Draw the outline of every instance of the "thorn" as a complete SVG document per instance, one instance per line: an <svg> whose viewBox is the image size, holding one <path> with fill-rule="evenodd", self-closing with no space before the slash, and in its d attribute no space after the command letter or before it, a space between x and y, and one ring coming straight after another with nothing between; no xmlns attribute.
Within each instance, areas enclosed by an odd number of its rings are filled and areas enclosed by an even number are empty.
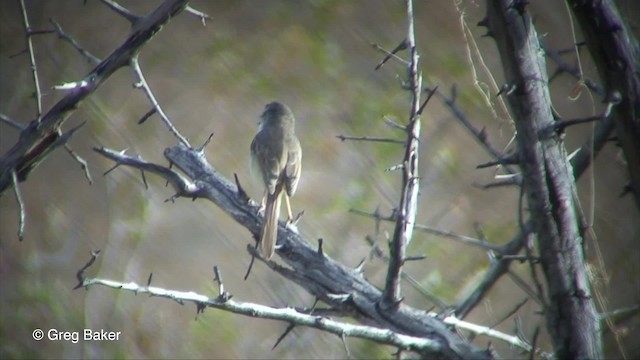
<svg viewBox="0 0 640 360"><path fill-rule="evenodd" d="M283 333L278 338L272 348L273 351L287 335L295 328L295 324L292 323L288 325L288 326Z"/></svg>
<svg viewBox="0 0 640 360"><path fill-rule="evenodd" d="M327 293L326 295L330 300L337 301L343 303L344 303L350 300L351 299L351 295L349 294L335 294Z"/></svg>
<svg viewBox="0 0 640 360"><path fill-rule="evenodd" d="M400 164L398 164L390 167L384 170L387 172L395 171L404 169L405 167L404 163Z"/></svg>
<svg viewBox="0 0 640 360"><path fill-rule="evenodd" d="M91 266L94 263L101 251L99 248L98 250L92 251L90 253L91 257L89 261L76 273L76 277L78 281L78 284L72 289L74 290L84 286L84 277L83 275L85 270Z"/></svg>
<svg viewBox="0 0 640 360"><path fill-rule="evenodd" d="M211 140L214 135L213 131L208 137L206 141L197 149L198 152L202 152L206 146L210 143Z"/></svg>
<svg viewBox="0 0 640 360"><path fill-rule="evenodd" d="M488 31L484 34L480 36L483 37L488 37L495 38L494 33L492 31Z"/></svg>
<svg viewBox="0 0 640 360"><path fill-rule="evenodd" d="M147 120L158 111L156 110L158 109L154 108L150 110L138 121L138 124L142 124Z"/></svg>
<svg viewBox="0 0 640 360"><path fill-rule="evenodd" d="M144 185L146 190L150 189L149 188L148 182L147 182L144 170L140 169L141 175L143 182Z"/></svg>
<svg viewBox="0 0 640 360"><path fill-rule="evenodd" d="M433 95L434 95L438 88L438 86L435 86L429 93L426 100L424 102L420 107L417 113L419 115L421 115L424 109L429 102Z"/></svg>
<svg viewBox="0 0 640 360"><path fill-rule="evenodd" d="M323 238L319 238L318 241L318 247L317 252L318 256L324 257L323 244Z"/></svg>
<svg viewBox="0 0 640 360"><path fill-rule="evenodd" d="M515 85L511 85L506 83L502 85L499 91L496 95L497 98L503 94L510 95L515 91L516 87Z"/></svg>
<svg viewBox="0 0 640 360"><path fill-rule="evenodd" d="M414 256L406 257L403 262L405 263L409 261L418 261L426 259L428 257L425 255L417 255L419 256Z"/></svg>
<svg viewBox="0 0 640 360"><path fill-rule="evenodd" d="M364 271L364 267L366 263L366 258L367 257L363 258L354 270L355 270L355 272L362 275Z"/></svg>
<svg viewBox="0 0 640 360"><path fill-rule="evenodd" d="M213 269L214 273L214 282L218 283L219 287L219 293L218 300L225 302L231 298L231 295L229 294L225 291L222 278L221 273L218 268L218 267L214 265Z"/></svg>
<svg viewBox="0 0 640 360"><path fill-rule="evenodd" d="M258 249L257 251L258 241L259 241L256 235L254 233L254 238L256 242L254 246L248 245L247 244L247 249L252 256L251 259L250 263L247 269L247 271L244 277L245 282L246 281L250 273L254 263Z"/></svg>
<svg viewBox="0 0 640 360"><path fill-rule="evenodd" d="M197 321L199 313L200 314L203 313L206 307L205 305L199 302L197 302L196 305L196 316L195 318Z"/></svg>
<svg viewBox="0 0 640 360"><path fill-rule="evenodd" d="M390 52L388 52L378 45L376 44L372 44L373 47L379 50L381 50L387 53L387 54L382 60L375 68L375 70L379 70L385 63L393 57L394 57L396 53L407 48L408 43L406 39L402 39L404 40L395 48Z"/></svg>
<svg viewBox="0 0 640 360"><path fill-rule="evenodd" d="M234 177L236 184L237 188L237 192L239 199L245 203L248 203L250 199L246 192L245 191L242 187L239 181L239 179L237 173L234 173Z"/></svg>
<svg viewBox="0 0 640 360"><path fill-rule="evenodd" d="M297 224L304 214L305 212L306 211L302 210L292 219L287 221L287 227L288 225L290 229L295 230L294 232L298 233L297 227L296 229Z"/></svg>

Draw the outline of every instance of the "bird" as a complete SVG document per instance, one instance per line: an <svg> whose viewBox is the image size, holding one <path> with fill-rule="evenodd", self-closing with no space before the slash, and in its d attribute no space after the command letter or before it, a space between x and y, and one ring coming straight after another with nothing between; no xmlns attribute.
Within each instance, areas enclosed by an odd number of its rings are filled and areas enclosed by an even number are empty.
<svg viewBox="0 0 640 360"><path fill-rule="evenodd" d="M289 198L295 194L300 179L302 166L302 151L299 140L295 133L295 118L290 108L282 103L275 101L266 105L259 119L258 130L250 145L253 172L260 177L264 184L265 188L259 213L264 211L264 220L262 224L259 243L261 255L268 260L273 256L276 246L279 215L282 195L284 194L289 223L293 218Z"/></svg>

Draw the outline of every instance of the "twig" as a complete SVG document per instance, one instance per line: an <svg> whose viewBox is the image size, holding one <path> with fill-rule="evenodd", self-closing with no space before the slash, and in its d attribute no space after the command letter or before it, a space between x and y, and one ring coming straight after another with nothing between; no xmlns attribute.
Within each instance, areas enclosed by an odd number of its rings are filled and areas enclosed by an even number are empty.
<svg viewBox="0 0 640 360"><path fill-rule="evenodd" d="M185 11L200 18L203 26L206 26L206 20L213 20L213 18L207 14L203 12L199 11L195 9L190 6L185 7Z"/></svg>
<svg viewBox="0 0 640 360"><path fill-rule="evenodd" d="M429 102L438 88L438 86L435 86L429 93L427 96L427 98L424 102L420 107L417 112L418 115L421 115L426 106Z"/></svg>
<svg viewBox="0 0 640 360"><path fill-rule="evenodd" d="M515 165L519 164L520 160L517 153L515 153L503 157L493 161L491 161L477 165L476 168L479 169L491 167L499 165Z"/></svg>
<svg viewBox="0 0 640 360"><path fill-rule="evenodd" d="M442 310L452 307L448 304L422 285L420 281L416 280L415 278L403 271L402 270L401 275L402 279L407 281L411 286L429 301ZM388 263L389 258L370 237L366 237L366 239L372 247L373 253L379 258Z"/></svg>
<svg viewBox="0 0 640 360"><path fill-rule="evenodd" d="M383 119L385 122L389 127L404 131L405 133L407 130L406 126L400 124L390 118L389 119L386 115Z"/></svg>
<svg viewBox="0 0 640 360"><path fill-rule="evenodd" d="M296 325L292 323L290 324L289 324L285 330L278 338L272 347L272 350L274 350L281 342L286 336L290 334L293 329L294 329Z"/></svg>
<svg viewBox="0 0 640 360"><path fill-rule="evenodd" d="M94 147L93 150L102 155L112 160L116 163L116 167L120 165L125 165L150 172L158 175L167 180L173 186L177 193L172 197L174 198L179 196L190 197L198 197L200 193L198 186L177 172L163 166L145 162L142 158L125 155L124 152L120 152L102 147L100 148Z"/></svg>
<svg viewBox="0 0 640 360"><path fill-rule="evenodd" d="M381 61L375 68L375 71L379 69L387 62L392 58L398 61L405 66L409 66L410 63L396 55L396 53L407 48L407 44L406 41L402 41L398 46L391 51L388 51L377 44L373 43L371 44L375 49L380 51L386 54L386 55Z"/></svg>
<svg viewBox="0 0 640 360"><path fill-rule="evenodd" d="M83 275L86 270L87 269L94 263L101 251L99 248L98 250L92 251L90 253L91 257L85 265L77 271L76 276L78 283L74 288L74 290L84 286L83 284L84 284L85 279ZM148 283L150 283L150 279L149 277Z"/></svg>
<svg viewBox="0 0 640 360"><path fill-rule="evenodd" d="M318 316L302 314L291 308L275 308L248 302L238 302L231 299L225 300L217 298L211 298L191 291L187 292L151 286L141 286L132 281L127 283L105 279L95 278L83 278L79 276L82 280L78 287L103 286L123 291L128 291L138 294L148 294L152 296L170 299L180 303L192 302L202 307L210 307L250 317L284 321L294 325L314 328L340 336L356 337L365 339L407 350L415 351L425 354L437 353L443 344L438 341L406 335L389 330L369 326L357 325L336 321ZM91 265L96 258L92 258L89 263L82 268L82 272Z"/></svg>
<svg viewBox="0 0 640 360"><path fill-rule="evenodd" d="M512 174L514 175L509 175L495 176L498 180L485 184L481 184L474 181L473 185L481 189L489 189L501 187L520 186L522 185L522 177L518 174Z"/></svg>
<svg viewBox="0 0 640 360"><path fill-rule="evenodd" d="M27 126L23 125L16 121L12 119L8 116L2 113L0 113L0 121L1 121L20 131L25 129L26 127Z"/></svg>
<svg viewBox="0 0 640 360"><path fill-rule="evenodd" d="M31 28L29 24L28 16L25 5L24 0L20 0L20 6L23 17L22 18L25 29L25 33L29 58L35 90L34 96L36 103L36 121L39 122L42 114L42 103L41 98L42 98L39 81L32 40L31 39Z"/></svg>
<svg viewBox="0 0 640 360"><path fill-rule="evenodd" d="M74 160L80 164L82 170L84 171L86 179L88 180L89 184L92 184L93 182L89 169L87 162L81 157L75 153L71 147L67 144L64 145L64 146L68 153Z"/></svg>
<svg viewBox="0 0 640 360"><path fill-rule="evenodd" d="M413 0L406 0L407 24L407 34L403 43L409 51L409 60L407 65L408 85L411 95L409 124L407 126L407 141L403 161L404 167L400 200L398 208L398 214L390 247L390 256L382 301L383 309L395 309L402 300L400 285L402 269L406 256L406 250L412 238L417 210L417 201L419 189L419 142L421 126L420 115L420 99L422 88L422 78L418 68L419 57L416 45L414 25Z"/></svg>
<svg viewBox="0 0 640 360"><path fill-rule="evenodd" d="M424 232L453 239L469 245L476 246L485 249L487 249L502 253L504 247L492 244L485 241L476 239L468 236L458 234L451 231L438 229L430 226L419 224L415 224L414 229ZM396 221L396 216L383 216L377 211L374 213L367 212L362 210L352 208L348 211L363 216L373 217L377 221Z"/></svg>
<svg viewBox="0 0 640 360"><path fill-rule="evenodd" d="M394 139L385 138L371 137L365 136L357 137L353 136L337 135L336 137L342 141L349 140L361 141L380 142L399 144L405 145L405 141Z"/></svg>
<svg viewBox="0 0 640 360"><path fill-rule="evenodd" d="M157 109L155 108L153 108L146 113L145 113L138 122L138 124L143 124L147 120L153 115L157 113Z"/></svg>
<svg viewBox="0 0 640 360"><path fill-rule="evenodd" d="M106 5L112 10L118 14L122 16L127 20L133 25L138 21L141 17L133 13L116 2L112 0L100 0L102 3Z"/></svg>
<svg viewBox="0 0 640 360"><path fill-rule="evenodd" d="M347 359L351 359L351 353L349 349L348 345L346 341L346 337L345 334L341 334L340 337L345 350L346 356Z"/></svg>
<svg viewBox="0 0 640 360"><path fill-rule="evenodd" d="M495 149L489 140L485 129L477 129L458 106L456 100L457 87L454 85L451 90L451 97L445 96L442 92L438 91L436 92L441 98L453 114L455 118L459 120L462 124L474 137L495 159L500 159L504 157L501 151ZM506 172L513 174L518 173L515 169L507 164L503 166Z"/></svg>
<svg viewBox="0 0 640 360"><path fill-rule="evenodd" d="M519 303L510 311L498 320L491 325L490 328L494 328L498 325L500 324L520 310L528 301L528 299L526 298Z"/></svg>
<svg viewBox="0 0 640 360"><path fill-rule="evenodd" d="M216 265L213 267L214 275L214 280L219 286L219 292L218 299L223 301L227 301L233 297L233 295L232 295L226 291L225 290L223 282L221 273Z"/></svg>
<svg viewBox="0 0 640 360"><path fill-rule="evenodd" d="M448 238L459 241L466 244L501 253L503 250L503 246L496 245L464 235L457 234L451 231L443 230L434 228L426 225L416 224L415 229L428 233Z"/></svg>
<svg viewBox="0 0 640 360"><path fill-rule="evenodd" d="M618 93L617 96L613 94L612 99L608 99L606 107L602 114L583 118L574 119L559 121L550 126L555 132L559 132L563 131L566 127L596 121L601 121L605 120L610 117L613 109L619 103L621 99Z"/></svg>
<svg viewBox="0 0 640 360"><path fill-rule="evenodd" d="M495 259L491 264L489 268L485 273L484 277L480 280L473 291L463 300L456 306L455 314L459 318L464 319L468 314L485 296L492 287L508 270L511 261L507 259ZM505 255L516 254L520 252L525 241L526 236L522 233L518 233L514 238L504 245L502 254Z"/></svg>
<svg viewBox="0 0 640 360"><path fill-rule="evenodd" d="M86 58L88 62L95 65L100 64L101 60L82 47L76 40L64 32L61 26L55 21L51 17L50 22L54 27L56 32L59 38L66 41L72 45L82 56Z"/></svg>
<svg viewBox="0 0 640 360"><path fill-rule="evenodd" d="M544 51L546 56L548 57L556 64L557 68L556 72L557 74L566 73L579 80L592 91L601 96L605 96L605 93L601 86L589 79L585 79L578 69L577 67L572 66L568 64L562 60L561 56L563 52L568 52L575 53L576 49L574 48L567 49L566 51L555 51L550 49L545 45L542 37L539 37L540 45ZM553 76L549 79L550 83L553 79Z"/></svg>
<svg viewBox="0 0 640 360"><path fill-rule="evenodd" d="M164 112L157 101L153 93L147 83L144 76L139 64L138 56L136 55L131 58L130 64L138 78L138 83L135 84L136 87L141 87L148 98L153 107L161 118L171 133L183 144L188 147L191 146L185 137L184 138L174 126L171 121Z"/></svg>
<svg viewBox="0 0 640 360"><path fill-rule="evenodd" d="M516 336L506 334L502 332L483 326L471 323L461 320L454 316L449 316L442 320L447 324L454 326L459 329L470 331L477 335L484 335L501 340L513 346L529 352L534 350L531 345L525 342Z"/></svg>
<svg viewBox="0 0 640 360"><path fill-rule="evenodd" d="M19 189L17 176L15 169L11 173L12 177L14 193L18 204L19 212L19 219L18 238L21 242L24 238L25 216L24 203Z"/></svg>

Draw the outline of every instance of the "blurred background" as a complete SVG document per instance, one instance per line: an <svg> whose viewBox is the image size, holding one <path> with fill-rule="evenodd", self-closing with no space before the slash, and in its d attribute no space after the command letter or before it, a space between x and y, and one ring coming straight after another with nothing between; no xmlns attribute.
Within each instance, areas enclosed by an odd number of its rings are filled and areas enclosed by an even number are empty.
<svg viewBox="0 0 640 360"><path fill-rule="evenodd" d="M69 143L88 163L95 183L89 185L80 168L64 150L57 150L20 185L26 208L25 241L17 242L18 210L11 190L0 199L0 358L345 358L347 354L339 338L310 329L297 327L275 350L270 349L287 324L249 318L209 309L196 318L195 306L100 287L73 291L76 271L88 260L91 249L103 251L86 275L144 284L152 271L155 286L217 296L211 268L217 264L234 299L276 306L312 306L314 298L257 262L248 281L242 280L250 259L244 247L253 241L249 233L211 203L203 200L163 202L174 193L157 177L146 175L150 187L146 190L139 173L123 166L102 176L114 164L91 151L96 146L124 149L149 161L166 164L162 151L176 142L156 115L140 126L136 123L151 108L144 94L131 86L136 80L131 70L123 67L80 107L65 124L65 129L87 122ZM230 179L235 172L254 199L260 198L262 189L248 174L249 146L265 103L278 99L292 107L304 153L302 181L292 203L294 211L306 211L298 227L307 239L323 238L328 255L354 268L371 250L364 236L375 235L373 220L348 212L351 208L388 214L398 203L400 174L384 170L400 161L403 149L399 145L341 141L335 135L401 138L403 134L385 125L384 117L406 124L410 97L400 86L406 75L404 66L393 60L377 71L373 69L383 56L371 46L372 42L391 50L405 37L406 25L404 1L219 1L192 1L192 6L214 17L203 27L198 18L184 12L171 21L141 52L140 64L159 102L176 127L196 146L215 133L205 155L211 164ZM478 223L492 243L504 244L517 233L518 188L482 189L478 185L493 182L496 169L477 170L475 165L492 159L465 130L437 96L422 116L420 224L475 237L474 224ZM495 148L509 150L514 129L501 106L489 107L480 89L494 95L484 65L501 85L502 71L493 39L480 36L486 31L474 25L484 16L484 2L458 1L415 1L416 32L425 86L437 86L447 94L457 84L457 104L478 128L484 127ZM593 224L607 271L593 267L597 288L607 302L606 312L640 302L640 215L630 196L618 197L628 179L621 150L610 143L578 182L583 208ZM408 253L428 256L426 260L408 264L405 271L446 302L454 305L466 296L490 264L485 251L417 231ZM90 52L101 59L109 55L127 37L129 23L97 1L25 1L33 30L51 29L50 17ZM0 14L0 111L25 124L34 117L33 84L27 55L16 55L26 48L18 1L1 1ZM51 87L83 78L93 67L67 43L50 34L33 38L45 112L65 94ZM546 45L557 50L572 48L571 16L561 1L536 1L529 8ZM505 276L466 320L492 326L528 296ZM564 75L551 84L554 108L564 119L596 115L603 109L598 95L585 92L573 99L576 80ZM35 328L80 331L85 328L122 332L117 342L35 342L30 335ZM526 337L545 324L534 302L530 301L497 328L513 335L519 317ZM640 357L638 317L619 323L618 340L630 357ZM394 349L351 338L346 342L354 358L390 357ZM364 268L367 278L382 288L387 264L373 257ZM569 129L566 142L569 153L582 144L592 129L590 124ZM427 310L434 306L406 283L402 286L408 305ZM617 3L638 36L638 2L622 0ZM490 341L503 357L528 357L498 341L480 336L473 341L483 347ZM18 131L0 123L0 155L17 141ZM155 8L160 1L120 1L124 6L141 15ZM608 357L621 357L620 346L609 330L604 330ZM586 77L598 77L586 51L579 57ZM513 264L512 270L529 280L529 266ZM394 230L392 224L382 224L379 241ZM586 248L591 264L596 264L593 243ZM563 55L568 64L576 65L576 53ZM550 351L544 330L538 344Z"/></svg>

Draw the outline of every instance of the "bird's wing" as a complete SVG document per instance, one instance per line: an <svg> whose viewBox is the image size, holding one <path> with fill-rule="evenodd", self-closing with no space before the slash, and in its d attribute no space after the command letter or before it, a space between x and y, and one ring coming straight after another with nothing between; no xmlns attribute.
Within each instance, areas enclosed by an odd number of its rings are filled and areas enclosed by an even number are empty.
<svg viewBox="0 0 640 360"><path fill-rule="evenodd" d="M302 152L301 147L299 141L297 137L293 137L289 142L288 147L287 158L287 162L285 168L285 184L287 193L289 196L293 196L297 188L301 173L302 163L301 159L302 157Z"/></svg>

